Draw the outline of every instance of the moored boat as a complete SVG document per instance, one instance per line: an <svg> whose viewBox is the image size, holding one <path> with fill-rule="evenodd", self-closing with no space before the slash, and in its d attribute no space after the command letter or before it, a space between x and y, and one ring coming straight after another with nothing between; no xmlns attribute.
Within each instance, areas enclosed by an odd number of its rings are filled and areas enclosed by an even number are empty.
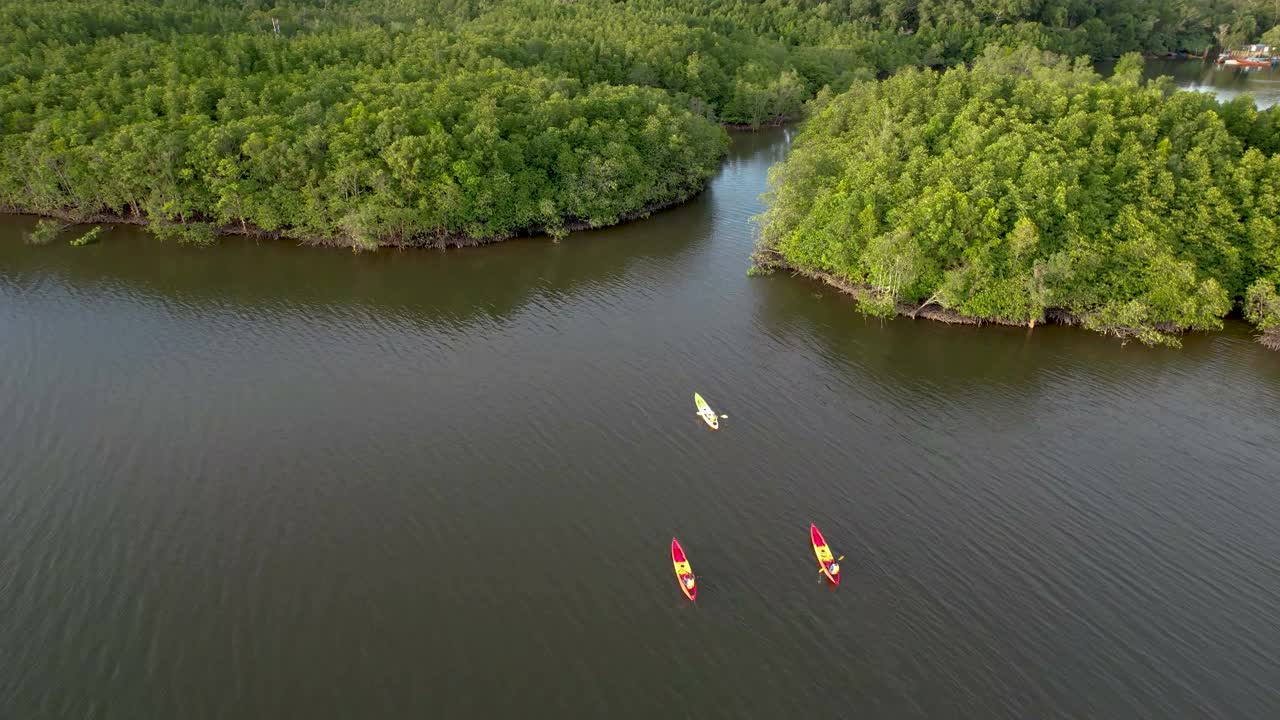
<svg viewBox="0 0 1280 720"><path fill-rule="evenodd" d="M1272 67L1280 63L1280 57L1273 55L1271 47L1267 45L1253 44L1243 49L1221 53L1216 59L1217 63L1226 66L1261 68Z"/></svg>

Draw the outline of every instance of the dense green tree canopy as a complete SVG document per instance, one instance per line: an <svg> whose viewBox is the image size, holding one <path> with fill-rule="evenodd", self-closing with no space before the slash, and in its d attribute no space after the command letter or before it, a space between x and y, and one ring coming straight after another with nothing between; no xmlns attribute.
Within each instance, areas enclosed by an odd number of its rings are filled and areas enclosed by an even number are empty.
<svg viewBox="0 0 1280 720"><path fill-rule="evenodd" d="M698 108L689 96L642 85L613 84L550 69L545 64L508 62L476 48L475 36L451 26L467 19L465 4L419 2L415 7L434 6L431 23L369 20L374 11L391 3L362 3L365 15L336 15L306 7L284 17L279 36L269 18L181 2L124 6L90 2L6 7L8 40L0 66L0 206L85 217L104 212L148 217L162 232L168 223L199 221L372 246L381 243L444 243L501 237L535 228L559 232L574 224L601 225L686 197L699 189L714 170L728 140L706 107ZM334 30L305 30L317 22Z"/></svg>
<svg viewBox="0 0 1280 720"><path fill-rule="evenodd" d="M1275 307L1274 292L1280 273L1280 158L1274 154L1275 134L1264 137L1255 129L1274 126L1274 116L1259 121L1250 100L1219 108L1210 96L1140 82L1140 60L1126 57L1110 80L1102 80L1088 65L1029 49L1011 51L993 45L971 69L905 71L882 83L861 83L833 99L804 127L788 160L774 169L772 205L763 220L762 261L833 276L865 288L868 308L888 313L900 304L933 301L964 316L1021 323L1043 320L1050 309L1065 310L1090 328L1157 341L1173 341L1172 330L1216 327L1235 301L1251 296L1260 313Z"/></svg>
<svg viewBox="0 0 1280 720"><path fill-rule="evenodd" d="M1244 37L1279 23L1272 3L1252 0L628 0L0 0L0 206L77 217L106 213L145 218L166 234L175 222L206 222L358 244L447 242L608 223L690 195L708 178L727 141L716 122L753 125L797 113L810 97L910 65L954 64L974 58L990 41L1031 42L1045 48L1098 57L1133 49L1199 48L1219 36Z"/></svg>

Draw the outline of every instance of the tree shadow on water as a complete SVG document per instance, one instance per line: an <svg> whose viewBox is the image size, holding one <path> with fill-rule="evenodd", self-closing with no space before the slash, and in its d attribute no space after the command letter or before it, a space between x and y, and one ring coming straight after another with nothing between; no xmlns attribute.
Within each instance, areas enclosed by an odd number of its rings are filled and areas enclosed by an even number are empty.
<svg viewBox="0 0 1280 720"><path fill-rule="evenodd" d="M196 247L160 242L135 226L116 226L103 233L101 242L88 248L71 248L60 242L47 247L30 247L21 241L36 219L17 216L0 216L0 282L21 288L53 278L78 290L110 289L117 293L195 308L219 306L250 314L284 308L319 313L354 309L393 316L415 323L445 324L459 330L476 321L500 321L518 312L543 292L570 299L585 287L618 281L639 261L673 262L696 238L707 235L712 221L712 209L705 192L685 204L618 227L574 233L558 243L547 237L519 238L488 246L446 250L388 249L359 253L332 247L301 247L289 241L257 241L239 237L226 237L212 247Z"/></svg>
<svg viewBox="0 0 1280 720"><path fill-rule="evenodd" d="M883 319L862 314L850 298L817 282L780 273L757 282L757 315L762 328L781 342L818 347L824 360L856 377L858 383L872 384L895 396L924 401L973 400L996 394L1013 394L1027 401L1057 397L1080 391L1095 394L1128 392L1135 387L1182 383L1200 373L1214 373L1213 364L1225 355L1234 361L1268 352L1245 341L1241 323L1229 321L1226 330L1216 333L1191 333L1182 337L1183 348L1149 347L1077 328L1057 325L1026 327L949 325L930 320L896 317Z"/></svg>

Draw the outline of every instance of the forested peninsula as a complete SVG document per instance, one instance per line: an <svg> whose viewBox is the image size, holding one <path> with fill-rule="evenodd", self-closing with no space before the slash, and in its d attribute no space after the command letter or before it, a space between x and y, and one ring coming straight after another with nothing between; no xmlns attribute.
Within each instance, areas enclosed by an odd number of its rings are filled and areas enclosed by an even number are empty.
<svg viewBox="0 0 1280 720"><path fill-rule="evenodd" d="M1087 64L1026 47L1017 51L991 45L975 64L942 72L910 70L879 83L862 83L825 103L804 128L788 159L774 169L772 206L764 217L757 262L760 268L786 268L823 279L857 296L863 309L876 314L919 313L942 320L1033 325L1051 319L1150 343L1176 344L1180 330L1220 328L1222 318L1237 305L1275 341L1280 318L1280 154L1280 111L1257 112L1250 97L1220 105L1204 93L1176 92L1165 83L1141 83L1141 58L1127 56L1106 81Z"/></svg>

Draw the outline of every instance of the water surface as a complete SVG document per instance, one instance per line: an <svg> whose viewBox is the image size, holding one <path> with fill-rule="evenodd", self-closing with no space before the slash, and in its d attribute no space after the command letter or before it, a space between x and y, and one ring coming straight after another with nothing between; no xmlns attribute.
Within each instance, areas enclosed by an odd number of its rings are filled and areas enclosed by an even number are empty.
<svg viewBox="0 0 1280 720"><path fill-rule="evenodd" d="M1149 60L1145 61L1148 76L1162 75L1172 77L1177 85L1185 89L1211 93L1225 101L1247 94L1253 97L1257 106L1264 109L1280 103L1280 68L1245 68L1219 65L1211 61L1193 60Z"/></svg>

